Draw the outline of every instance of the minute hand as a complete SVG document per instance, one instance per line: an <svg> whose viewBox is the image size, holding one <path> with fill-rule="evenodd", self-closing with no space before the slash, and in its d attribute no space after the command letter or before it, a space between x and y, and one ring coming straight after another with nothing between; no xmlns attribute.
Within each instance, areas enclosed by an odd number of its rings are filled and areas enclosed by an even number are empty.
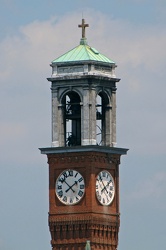
<svg viewBox="0 0 166 250"><path fill-rule="evenodd" d="M101 177L100 178L100 179L103 185L103 189L100 191L103 192L105 190L108 194L108 192L104 183Z"/></svg>
<svg viewBox="0 0 166 250"><path fill-rule="evenodd" d="M71 189L74 193L75 191L71 188L78 183L77 182L76 180L73 185L69 186L69 188L65 191L66 193Z"/></svg>
<svg viewBox="0 0 166 250"><path fill-rule="evenodd" d="M75 191L71 188L75 185L70 186L64 179L64 181L67 185L69 188L65 191L67 192L71 189L74 193Z"/></svg>
<svg viewBox="0 0 166 250"><path fill-rule="evenodd" d="M111 182L110 180L105 187L105 184L104 187L101 191L102 192L105 190L107 190L107 188ZM108 191L107 192L108 194Z"/></svg>

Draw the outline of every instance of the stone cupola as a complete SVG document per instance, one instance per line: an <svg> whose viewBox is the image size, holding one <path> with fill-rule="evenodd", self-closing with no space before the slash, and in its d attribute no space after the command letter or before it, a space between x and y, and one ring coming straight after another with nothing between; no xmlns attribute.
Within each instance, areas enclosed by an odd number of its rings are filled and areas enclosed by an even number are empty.
<svg viewBox="0 0 166 250"><path fill-rule="evenodd" d="M82 24L78 26L82 28L82 37L79 45L52 61L51 65L52 69L52 75L47 80L51 82L52 98L52 147L76 146L93 145L109 146L111 147L116 145L116 84L120 79L116 78L115 73L116 63L102 54L97 50L89 45L85 36L85 28L88 26L82 18Z"/></svg>

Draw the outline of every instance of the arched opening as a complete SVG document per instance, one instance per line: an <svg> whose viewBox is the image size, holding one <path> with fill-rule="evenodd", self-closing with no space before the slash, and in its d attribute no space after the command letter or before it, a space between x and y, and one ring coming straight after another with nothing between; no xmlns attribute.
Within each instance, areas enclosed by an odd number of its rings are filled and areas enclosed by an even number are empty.
<svg viewBox="0 0 166 250"><path fill-rule="evenodd" d="M64 109L64 127L65 145L68 146L72 146L81 145L81 114L80 97L76 92L70 91L72 92L68 92L63 98L62 102Z"/></svg>
<svg viewBox="0 0 166 250"><path fill-rule="evenodd" d="M106 115L107 105L109 104L109 100L107 94L103 92L99 92L99 93L96 98L96 137L97 145L106 145Z"/></svg>

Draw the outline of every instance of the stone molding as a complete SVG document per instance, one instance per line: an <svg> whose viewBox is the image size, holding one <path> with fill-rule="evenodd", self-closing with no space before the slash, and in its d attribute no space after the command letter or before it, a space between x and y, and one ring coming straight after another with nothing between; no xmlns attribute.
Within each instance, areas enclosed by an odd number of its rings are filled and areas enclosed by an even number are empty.
<svg viewBox="0 0 166 250"><path fill-rule="evenodd" d="M71 156L71 153L70 156L62 154L56 155L48 155L48 164L61 163L62 165L62 163L66 164L66 163L83 162L97 162L113 164L119 165L120 163L120 158L119 156L105 155L98 155L91 153L92 154L85 153L87 154L78 154L80 155L75 154Z"/></svg>
<svg viewBox="0 0 166 250"><path fill-rule="evenodd" d="M94 223L101 224L110 225L110 223L115 226L117 222L113 221L112 217L118 217L115 219L119 221L120 215L121 214L109 214L109 216L101 216L103 217L89 215L85 216L77 216L75 215L71 216L71 215L67 217L59 217L59 218L55 215L49 215L49 225L56 225L54 224L61 225L68 224L68 225L84 223Z"/></svg>

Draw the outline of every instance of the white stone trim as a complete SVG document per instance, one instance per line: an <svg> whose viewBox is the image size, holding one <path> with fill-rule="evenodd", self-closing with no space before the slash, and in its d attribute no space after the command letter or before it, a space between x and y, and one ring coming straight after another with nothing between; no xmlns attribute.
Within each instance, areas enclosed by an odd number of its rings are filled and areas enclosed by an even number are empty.
<svg viewBox="0 0 166 250"><path fill-rule="evenodd" d="M83 139L82 144L83 145L96 145L96 140L94 139Z"/></svg>
<svg viewBox="0 0 166 250"><path fill-rule="evenodd" d="M51 144L52 147L59 147L59 141L53 141Z"/></svg>

